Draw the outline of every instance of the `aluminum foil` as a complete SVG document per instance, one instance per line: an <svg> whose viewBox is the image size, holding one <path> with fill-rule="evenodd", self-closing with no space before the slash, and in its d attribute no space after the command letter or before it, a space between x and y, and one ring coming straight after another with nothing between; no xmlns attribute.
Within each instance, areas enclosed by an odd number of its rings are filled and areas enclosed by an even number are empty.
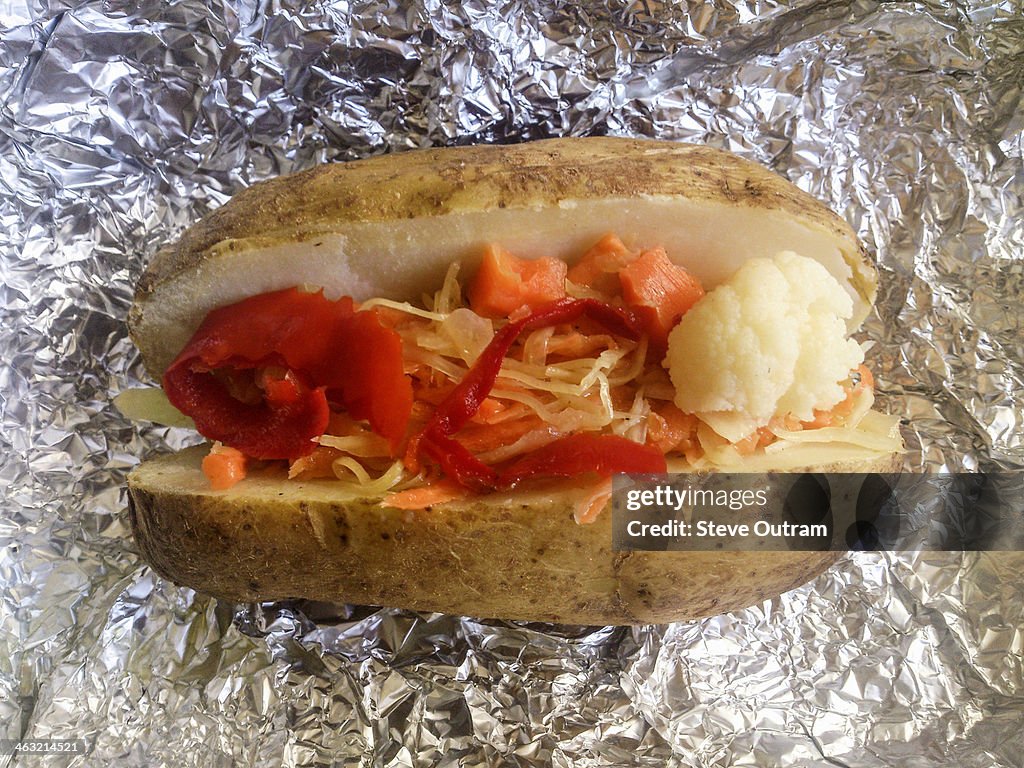
<svg viewBox="0 0 1024 768"><path fill-rule="evenodd" d="M88 754L46 764L145 766L509 765L514 766L1024 766L1024 556L933 553L850 556L810 585L746 610L697 622L629 629L554 627L297 603L239 607L210 600L157 579L137 558L126 522L123 477L141 456L194 441L186 432L128 424L111 405L111 396L146 379L124 324L134 280L157 247L251 181L318 163L430 145L608 133L711 143L762 162L831 204L851 222L879 261L883 282L877 310L864 329L885 407L904 416L911 470L1020 469L1024 466L1022 304L1024 293L1024 9L1019 2L633 2L237 2L0 2L0 356L0 488L0 738L86 738ZM37 758L0 757L0 764L36 764Z"/></svg>

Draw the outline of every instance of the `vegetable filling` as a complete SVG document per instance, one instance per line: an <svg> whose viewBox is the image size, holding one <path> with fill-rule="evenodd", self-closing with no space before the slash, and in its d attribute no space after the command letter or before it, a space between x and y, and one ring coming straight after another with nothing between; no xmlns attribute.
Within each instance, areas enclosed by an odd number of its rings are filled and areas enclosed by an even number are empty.
<svg viewBox="0 0 1024 768"><path fill-rule="evenodd" d="M341 490L367 496L383 495L385 505L409 509L566 478L589 487L576 513L581 523L594 519L607 502L611 474L718 468L811 430L855 432L872 403L872 378L866 368L846 369L830 401L815 402L815 408L745 419L746 431L723 436L708 425L717 419L735 426L740 418L678 407L694 400L674 379L695 367L678 361L680 319L706 300L699 280L671 261L663 249L630 250L614 235L607 235L570 267L556 258L524 260L497 246L489 246L473 279L463 291L457 263L451 267L440 289L419 305L376 298L359 304L347 296L336 301L296 288L260 295L211 312L165 374L163 386L172 404L193 419L199 432L215 443L202 468L216 490L232 487L253 466L286 462L290 479L337 478ZM723 336L741 349L744 328L732 328ZM705 333L697 324L688 333Z"/></svg>

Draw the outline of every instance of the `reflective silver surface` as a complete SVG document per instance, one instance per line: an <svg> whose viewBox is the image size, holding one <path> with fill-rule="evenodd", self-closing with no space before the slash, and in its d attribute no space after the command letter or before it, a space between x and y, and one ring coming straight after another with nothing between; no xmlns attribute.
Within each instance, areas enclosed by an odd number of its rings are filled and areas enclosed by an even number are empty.
<svg viewBox="0 0 1024 768"><path fill-rule="evenodd" d="M0 3L0 488L0 737L85 738L93 745L85 758L46 758L48 764L141 766L674 765L1024 766L1024 555L853 555L808 586L745 611L690 623L631 629L534 626L306 604L237 607L208 600L155 578L135 555L125 513L124 474L144 455L194 441L186 432L128 424L109 403L113 394L146 379L123 325L134 281L156 248L251 181L321 162L430 145L607 133L712 143L760 161L831 204L855 226L883 270L878 309L864 328L884 407L905 417L909 469L1020 469L1024 463L1022 305L1024 294L1024 10L1020 3L609 2L601 3L201 3Z"/></svg>

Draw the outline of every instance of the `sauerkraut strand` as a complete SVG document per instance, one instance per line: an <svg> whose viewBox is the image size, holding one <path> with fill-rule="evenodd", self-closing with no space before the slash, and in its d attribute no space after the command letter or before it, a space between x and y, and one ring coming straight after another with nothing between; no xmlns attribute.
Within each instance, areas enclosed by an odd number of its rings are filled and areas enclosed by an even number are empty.
<svg viewBox="0 0 1024 768"><path fill-rule="evenodd" d="M335 460L332 465L332 470L340 482L337 489L341 493L350 492L357 495L374 496L380 496L397 485L403 476L403 466L401 461L395 461L381 474L377 477L372 477L362 463L351 457L342 457Z"/></svg>
<svg viewBox="0 0 1024 768"><path fill-rule="evenodd" d="M464 305L462 287L458 279L460 268L459 262L453 262L449 267L441 287L432 298L428 298L428 304L434 312L444 314L450 313Z"/></svg>
<svg viewBox="0 0 1024 768"><path fill-rule="evenodd" d="M401 302L380 298L376 298L368 300L360 305L360 310L367 310L379 307L395 310L417 317L437 322L443 321L447 315L429 311L417 307L407 302Z"/></svg>
<svg viewBox="0 0 1024 768"><path fill-rule="evenodd" d="M318 444L335 449L352 456L364 458L379 458L389 456L389 447L386 441L371 432L357 435L343 436L336 436L328 434L322 435L318 440Z"/></svg>

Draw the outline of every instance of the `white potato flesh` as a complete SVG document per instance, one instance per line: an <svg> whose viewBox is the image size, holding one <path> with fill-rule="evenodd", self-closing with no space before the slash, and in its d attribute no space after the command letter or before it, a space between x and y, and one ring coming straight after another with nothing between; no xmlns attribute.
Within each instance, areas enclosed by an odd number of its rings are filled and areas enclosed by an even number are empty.
<svg viewBox="0 0 1024 768"><path fill-rule="evenodd" d="M329 297L350 295L359 300L379 297L412 301L439 288L452 260L466 264L462 274L471 276L486 243L497 242L522 258L552 256L573 261L606 233L615 231L630 247L664 246L671 259L689 269L706 287L714 287L735 272L746 259L771 255L787 247L812 256L846 285L851 298L864 305L853 284L848 258L829 233L769 210L664 198L587 201L536 210L505 210L392 221L347 224L344 233L326 234L308 241L253 248L234 240L214 248L210 257L194 270L173 277L156 288L134 330L137 339L150 341L144 350L151 367L161 371L188 340L208 311L256 294L302 284L322 286Z"/></svg>

